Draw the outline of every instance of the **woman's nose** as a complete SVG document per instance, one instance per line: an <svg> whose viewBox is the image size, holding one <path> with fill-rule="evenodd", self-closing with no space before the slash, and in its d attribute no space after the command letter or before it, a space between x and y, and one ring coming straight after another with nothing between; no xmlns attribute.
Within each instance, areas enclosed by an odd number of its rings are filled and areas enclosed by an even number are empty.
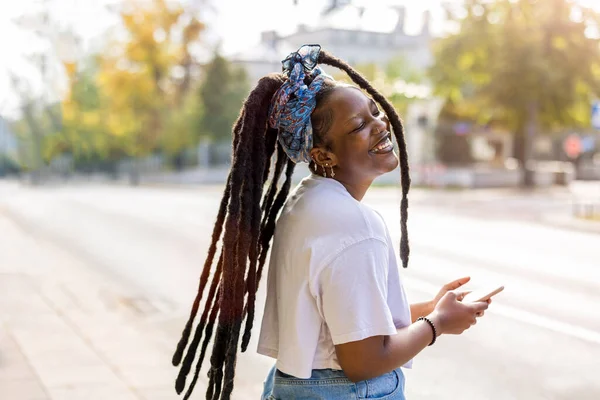
<svg viewBox="0 0 600 400"><path fill-rule="evenodd" d="M388 121L386 116L384 115L386 114L381 113L380 115L375 118L375 123L374 121L372 133L377 134L381 133L382 131L387 130L388 125Z"/></svg>

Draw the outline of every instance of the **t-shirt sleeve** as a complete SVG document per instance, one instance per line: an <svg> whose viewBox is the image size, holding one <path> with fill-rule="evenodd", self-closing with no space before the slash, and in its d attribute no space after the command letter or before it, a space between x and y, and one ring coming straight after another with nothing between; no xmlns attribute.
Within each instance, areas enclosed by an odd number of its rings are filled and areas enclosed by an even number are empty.
<svg viewBox="0 0 600 400"><path fill-rule="evenodd" d="M374 336L395 334L396 330L387 301L388 287L389 252L386 243L377 239L366 239L348 247L344 250L322 270L318 277L319 305L321 312L330 331L334 345L361 340Z"/></svg>

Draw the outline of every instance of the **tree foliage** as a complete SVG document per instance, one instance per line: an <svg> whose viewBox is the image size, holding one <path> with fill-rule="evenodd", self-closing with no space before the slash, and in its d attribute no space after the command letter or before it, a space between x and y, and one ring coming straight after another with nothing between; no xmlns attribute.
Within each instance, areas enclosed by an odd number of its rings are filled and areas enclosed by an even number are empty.
<svg viewBox="0 0 600 400"><path fill-rule="evenodd" d="M492 2L481 0L468 0L462 8L449 12L450 18L458 24L458 32L438 41L435 50L435 62L429 72L437 93L448 100L443 114L448 118L467 119L486 124L499 124L516 133L516 157L524 163L527 156L527 131L535 132L541 129L551 131L566 126L588 126L590 118L590 103L593 97L600 95L600 51L598 39L590 35L600 25L598 15L567 0L500 0Z"/></svg>
<svg viewBox="0 0 600 400"><path fill-rule="evenodd" d="M69 62L64 64L68 80L68 90L61 104L61 110L62 120L61 129L45 136L44 141L44 158L49 161L60 154L67 153L72 155L76 163L108 156L112 146L106 134L104 121L100 99L100 92L96 80L97 66L94 59L90 59L80 67L74 62Z"/></svg>
<svg viewBox="0 0 600 400"><path fill-rule="evenodd" d="M108 46L109 51L100 59L99 83L106 115L107 132L118 138L124 151L131 156L142 156L159 149L161 143L165 144L168 140L160 135L170 135L165 129L168 124L166 120L170 112L177 112L182 105L191 86L193 59L190 48L197 42L204 27L194 16L186 13L183 7L164 0L153 0L149 5L141 3L130 9L123 10L120 15L123 26L127 34L127 40L123 42L116 42ZM174 146L168 143L167 147L172 151Z"/></svg>
<svg viewBox="0 0 600 400"><path fill-rule="evenodd" d="M411 93L409 86L416 86L424 84L425 75L414 68L408 60L401 56L396 56L382 66L375 63L370 63L359 65L355 68L364 76L390 100L400 115L405 115L408 105L415 100L415 93ZM349 79L345 74L336 72L333 77L338 80L350 83Z"/></svg>
<svg viewBox="0 0 600 400"><path fill-rule="evenodd" d="M203 105L203 113L198 120L198 129L207 137L217 142L231 140L231 134L232 126L238 116L243 101L249 90L248 78L244 69L235 67L217 52L211 62L205 67L203 80L199 88L198 93Z"/></svg>

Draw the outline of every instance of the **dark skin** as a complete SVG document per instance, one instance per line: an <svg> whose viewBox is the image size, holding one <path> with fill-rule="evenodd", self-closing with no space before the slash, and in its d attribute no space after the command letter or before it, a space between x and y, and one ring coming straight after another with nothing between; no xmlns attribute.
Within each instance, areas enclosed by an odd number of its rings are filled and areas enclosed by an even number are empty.
<svg viewBox="0 0 600 400"><path fill-rule="evenodd" d="M321 174L324 168L328 177L332 178L332 168L335 174L333 178L341 183L356 200L361 201L375 178L396 168L399 162L398 158L394 151L378 152L372 151L389 134L390 126L388 119L378 108L375 102L358 89L350 86L337 86L320 107L326 107L331 119L327 132L320 132L324 137L324 145L315 147L310 152L315 165L316 172ZM490 302L462 303L462 299L467 292L455 291L470 280L468 276L446 284L440 290L435 298L428 302L414 304L410 305L413 325L397 330L397 334L392 336L374 336L358 341L335 345L338 360L345 374L351 381L356 382L377 377L401 366L421 352L432 341L432 328L424 321L415 322L418 317L426 316L435 324L438 334L459 334L475 324L477 317L481 317Z"/></svg>
<svg viewBox="0 0 600 400"><path fill-rule="evenodd" d="M380 111L375 102L356 88L348 86L340 86L329 96L324 107L329 107L332 112L332 122L326 135L327 148L323 147L316 147L311 150L311 156L317 165L325 168L326 172L330 177L332 166L335 172L335 179L344 185L350 194L360 202L374 179L383 174L394 170L400 162L394 151L382 154L373 153L371 149L385 136L390 133L390 124L384 113Z"/></svg>

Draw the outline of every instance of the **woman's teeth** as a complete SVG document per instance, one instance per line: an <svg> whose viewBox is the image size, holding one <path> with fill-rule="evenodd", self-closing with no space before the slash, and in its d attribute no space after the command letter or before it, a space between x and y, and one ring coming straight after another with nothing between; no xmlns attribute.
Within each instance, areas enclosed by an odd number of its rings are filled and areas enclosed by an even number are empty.
<svg viewBox="0 0 600 400"><path fill-rule="evenodd" d="M372 151L372 152L376 153L385 152L389 151L393 146L392 142L391 142L390 138L386 138L383 142L376 146Z"/></svg>

